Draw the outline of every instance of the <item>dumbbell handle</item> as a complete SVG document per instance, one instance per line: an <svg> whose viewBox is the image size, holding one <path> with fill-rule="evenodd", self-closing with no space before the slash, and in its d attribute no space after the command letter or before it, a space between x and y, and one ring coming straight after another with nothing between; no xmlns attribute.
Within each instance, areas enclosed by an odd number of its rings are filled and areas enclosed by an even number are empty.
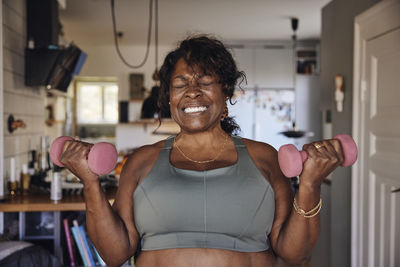
<svg viewBox="0 0 400 267"><path fill-rule="evenodd" d="M90 150L87 158L88 162L89 169L96 174L100 175L104 175L110 173L115 167L117 162L118 156L115 146L113 144L105 142L101 142L94 145ZM68 136L62 136L55 139L51 145L50 150L50 157L54 164L61 167L64 167L62 163L59 160L65 142L75 140Z"/></svg>
<svg viewBox="0 0 400 267"><path fill-rule="evenodd" d="M293 177L297 176L301 173L303 168L303 164L308 157L307 152L303 151L298 151L296 147L291 144L282 146L279 150L278 155L278 159L280 167L283 173L287 177ZM338 139L340 141L342 149L344 156L344 163L340 166L350 166L354 164L358 156L358 152L357 147L353 139L349 135L341 134L334 137L334 139Z"/></svg>

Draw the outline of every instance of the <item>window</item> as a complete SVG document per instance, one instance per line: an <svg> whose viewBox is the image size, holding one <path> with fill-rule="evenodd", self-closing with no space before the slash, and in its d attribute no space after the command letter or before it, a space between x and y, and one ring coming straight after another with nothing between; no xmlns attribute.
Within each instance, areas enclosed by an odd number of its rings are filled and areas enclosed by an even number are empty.
<svg viewBox="0 0 400 267"><path fill-rule="evenodd" d="M118 86L116 82L102 81L90 82L92 81L79 81L78 79L77 84L76 98L77 96L77 124L113 124L118 122Z"/></svg>

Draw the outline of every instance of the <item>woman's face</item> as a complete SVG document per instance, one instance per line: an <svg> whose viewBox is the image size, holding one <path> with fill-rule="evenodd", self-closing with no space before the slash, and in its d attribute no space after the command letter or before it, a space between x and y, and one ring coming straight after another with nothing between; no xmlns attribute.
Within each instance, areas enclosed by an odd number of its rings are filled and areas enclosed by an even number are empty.
<svg viewBox="0 0 400 267"><path fill-rule="evenodd" d="M225 96L222 90L222 87L217 76L204 75L199 69L189 67L183 59L179 59L171 76L170 87L170 104L171 114L174 119L180 126L184 130L190 132L194 132L210 130L216 127L220 127L220 119L225 103Z"/></svg>

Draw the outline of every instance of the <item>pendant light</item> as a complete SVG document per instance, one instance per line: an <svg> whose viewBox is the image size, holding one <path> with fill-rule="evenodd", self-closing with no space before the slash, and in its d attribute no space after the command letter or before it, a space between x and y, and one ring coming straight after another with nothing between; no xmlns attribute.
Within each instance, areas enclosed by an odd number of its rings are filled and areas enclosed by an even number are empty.
<svg viewBox="0 0 400 267"><path fill-rule="evenodd" d="M293 59L293 85L296 95L296 82L297 64L296 55L297 41L297 37L296 32L298 28L299 22L298 18L292 17L291 20L291 28L293 32L292 39ZM281 132L284 136L291 138L299 138L303 137L306 133L305 131L297 130L296 123L296 116L294 116L294 120L292 122L292 130L289 130ZM296 108L294 108L295 113L296 115Z"/></svg>

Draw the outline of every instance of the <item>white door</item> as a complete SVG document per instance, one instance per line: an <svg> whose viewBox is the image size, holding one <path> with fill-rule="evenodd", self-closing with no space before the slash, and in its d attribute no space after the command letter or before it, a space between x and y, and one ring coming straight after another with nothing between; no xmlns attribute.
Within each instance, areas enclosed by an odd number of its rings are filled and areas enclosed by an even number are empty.
<svg viewBox="0 0 400 267"><path fill-rule="evenodd" d="M4 140L4 129L3 118L4 106L3 101L4 103L3 96L3 49L1 49L0 54L0 109L0 196L4 195L4 177L3 173L4 165L3 167L4 161L4 144L3 146ZM0 43L3 44L3 25L2 10L3 2L4 1L0 0L0 23L1 21L0 30ZM0 211L0 234L3 234L4 226L4 213Z"/></svg>
<svg viewBox="0 0 400 267"><path fill-rule="evenodd" d="M355 48L353 116L353 133L359 148L359 160L353 168L352 183L352 267L391 267L400 266L400 192L396 192L400 187L400 1L383 1L378 4L356 18L355 29Z"/></svg>

